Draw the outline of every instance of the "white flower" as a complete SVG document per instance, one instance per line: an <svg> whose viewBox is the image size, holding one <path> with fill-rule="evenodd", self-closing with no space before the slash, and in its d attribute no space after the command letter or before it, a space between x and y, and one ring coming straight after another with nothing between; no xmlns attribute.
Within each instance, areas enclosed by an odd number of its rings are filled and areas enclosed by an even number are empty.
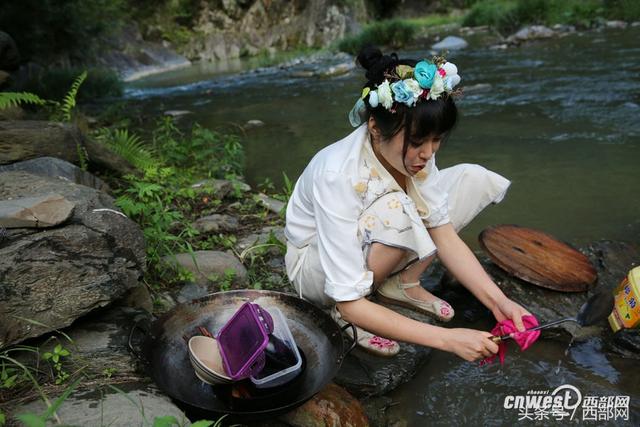
<svg viewBox="0 0 640 427"><path fill-rule="evenodd" d="M451 91L461 80L460 76L456 74L451 76L447 75L444 79L445 86L448 91Z"/></svg>
<svg viewBox="0 0 640 427"><path fill-rule="evenodd" d="M420 86L417 80L416 80L412 78L408 79L404 80L406 86L413 94L414 99L417 99L420 95L421 94L423 89Z"/></svg>
<svg viewBox="0 0 640 427"><path fill-rule="evenodd" d="M449 76L456 75L458 72L458 70L455 64L448 62L446 62L441 68L445 71L447 76Z"/></svg>
<svg viewBox="0 0 640 427"><path fill-rule="evenodd" d="M379 103L382 104L385 109L390 109L393 103L392 92L390 86L389 81L385 79L385 80L377 89Z"/></svg>
<svg viewBox="0 0 640 427"><path fill-rule="evenodd" d="M376 108L379 104L378 94L377 91L374 90L369 93L369 103L372 108Z"/></svg>
<svg viewBox="0 0 640 427"><path fill-rule="evenodd" d="M436 100L445 90L444 80L443 80L442 76L438 73L434 76L433 82L431 88L429 92L428 99Z"/></svg>

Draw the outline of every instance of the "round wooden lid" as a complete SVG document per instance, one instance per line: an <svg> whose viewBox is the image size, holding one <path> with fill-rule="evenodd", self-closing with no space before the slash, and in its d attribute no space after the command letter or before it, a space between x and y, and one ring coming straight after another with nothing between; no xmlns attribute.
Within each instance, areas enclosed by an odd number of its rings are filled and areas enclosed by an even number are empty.
<svg viewBox="0 0 640 427"><path fill-rule="evenodd" d="M498 225L483 230L479 236L480 245L487 253L494 263L512 275L535 285L563 292L579 292L586 291L597 279L597 272L587 257L575 249L566 244L543 232L514 225Z"/></svg>

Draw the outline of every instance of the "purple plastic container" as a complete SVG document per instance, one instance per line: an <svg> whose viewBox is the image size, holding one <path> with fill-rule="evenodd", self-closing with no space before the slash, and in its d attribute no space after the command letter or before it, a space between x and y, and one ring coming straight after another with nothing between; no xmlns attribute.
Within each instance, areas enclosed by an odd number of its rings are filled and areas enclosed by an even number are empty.
<svg viewBox="0 0 640 427"><path fill-rule="evenodd" d="M263 369L265 362L264 350L269 340L269 334L273 332L274 323L271 315L257 304L248 302L243 304L220 330L216 338L218 342L223 362L226 372L233 381L243 379L256 374Z"/></svg>

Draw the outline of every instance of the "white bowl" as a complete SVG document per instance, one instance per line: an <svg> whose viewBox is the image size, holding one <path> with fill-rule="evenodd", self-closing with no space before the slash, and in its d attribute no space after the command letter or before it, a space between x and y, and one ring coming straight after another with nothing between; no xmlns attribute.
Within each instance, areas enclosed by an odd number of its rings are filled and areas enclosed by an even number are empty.
<svg viewBox="0 0 640 427"><path fill-rule="evenodd" d="M231 378L226 374L217 341L213 338L204 336L195 336L190 339L188 344L190 360L196 374L201 380L210 384L220 384L232 382Z"/></svg>

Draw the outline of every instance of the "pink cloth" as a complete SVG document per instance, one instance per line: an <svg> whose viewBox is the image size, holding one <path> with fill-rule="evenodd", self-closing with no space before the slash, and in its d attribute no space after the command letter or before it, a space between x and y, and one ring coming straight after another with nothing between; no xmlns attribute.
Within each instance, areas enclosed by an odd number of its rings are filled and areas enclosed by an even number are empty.
<svg viewBox="0 0 640 427"><path fill-rule="evenodd" d="M495 327L490 332L495 336L512 335L513 339L520 347L522 351L527 349L540 337L540 331L518 332L512 320L504 320L497 323ZM536 318L532 315L524 315L522 319L525 329L529 329L538 326L539 324ZM499 348L497 355L499 358L502 365L504 362L507 346L508 339L507 341L503 341L498 344ZM481 362L482 365L495 361L496 355L492 355Z"/></svg>

